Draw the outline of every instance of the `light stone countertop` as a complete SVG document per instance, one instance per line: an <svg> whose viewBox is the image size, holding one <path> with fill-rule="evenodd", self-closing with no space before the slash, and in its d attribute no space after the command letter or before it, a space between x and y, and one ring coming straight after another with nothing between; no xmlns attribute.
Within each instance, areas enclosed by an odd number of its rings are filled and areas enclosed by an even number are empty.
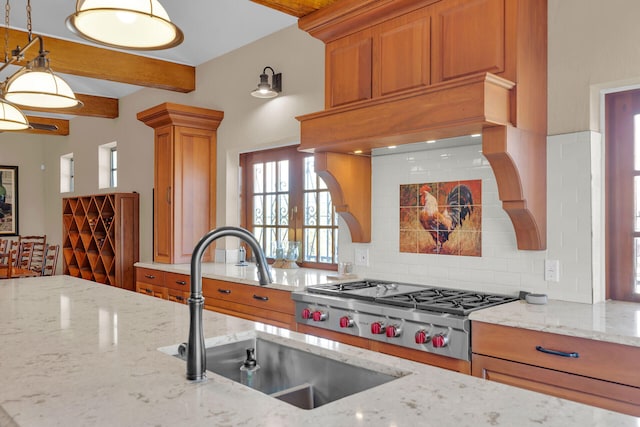
<svg viewBox="0 0 640 427"><path fill-rule="evenodd" d="M615 301L609 301L593 304L588 304L550 300L546 305L529 304L524 301L518 301L500 305L470 313L470 320L540 331L640 347L640 304L636 303Z"/></svg>
<svg viewBox="0 0 640 427"><path fill-rule="evenodd" d="M274 282L266 287L288 291L302 291L308 286L312 285L329 283L332 279L339 279L336 272L325 270L304 268L294 269L289 269L273 268L269 266ZM207 278L230 281L246 284L259 286L258 277L258 271L255 263L250 263L246 266L241 267L231 263L202 263L202 276ZM190 264L168 264L149 262L137 262L134 266L170 272L190 275Z"/></svg>
<svg viewBox="0 0 640 427"><path fill-rule="evenodd" d="M638 427L640 419L373 352L208 311L203 312L205 336L217 341L229 341L250 334L262 336L319 354L389 373L400 372L406 375L385 384L311 410L297 408L215 374L209 374L205 382L192 383L185 380L185 362L157 350L185 341L188 334L188 306L66 276L0 280L0 379L0 426L42 426L216 426L295 427L309 425L371 427L431 426L446 427L483 426Z"/></svg>

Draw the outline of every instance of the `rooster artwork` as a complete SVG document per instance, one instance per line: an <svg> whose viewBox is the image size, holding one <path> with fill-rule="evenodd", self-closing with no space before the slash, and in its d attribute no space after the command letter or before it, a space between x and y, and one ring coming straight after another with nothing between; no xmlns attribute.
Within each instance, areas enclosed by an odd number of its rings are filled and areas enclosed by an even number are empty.
<svg viewBox="0 0 640 427"><path fill-rule="evenodd" d="M481 195L481 180L471 180L462 182L447 182L401 185L401 195L400 248L401 252L409 252L454 255L481 256L481 207L479 203Z"/></svg>

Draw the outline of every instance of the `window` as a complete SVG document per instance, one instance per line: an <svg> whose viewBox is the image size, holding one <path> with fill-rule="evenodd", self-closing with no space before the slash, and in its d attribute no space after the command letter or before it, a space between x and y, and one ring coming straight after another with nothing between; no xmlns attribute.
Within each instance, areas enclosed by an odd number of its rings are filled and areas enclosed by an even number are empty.
<svg viewBox="0 0 640 427"><path fill-rule="evenodd" d="M117 142L112 142L106 144L100 145L98 151L99 176L98 177L100 189L117 187Z"/></svg>
<svg viewBox="0 0 640 427"><path fill-rule="evenodd" d="M64 155L60 157L60 193L74 192L74 160L73 153L69 153Z"/></svg>
<svg viewBox="0 0 640 427"><path fill-rule="evenodd" d="M338 258L338 221L328 188L314 170L314 158L312 154L298 152L296 146L241 154L241 164L243 188L241 196L242 202L243 226L253 232L269 258L275 258L277 242L300 241L301 245L298 261L304 266L318 268L335 268Z"/></svg>
<svg viewBox="0 0 640 427"><path fill-rule="evenodd" d="M116 186L117 188L117 148L113 146L110 150L110 186L115 188Z"/></svg>
<svg viewBox="0 0 640 427"><path fill-rule="evenodd" d="M605 100L605 108L606 144L605 148L606 168L606 220L607 298L640 302L640 90L607 94Z"/></svg>

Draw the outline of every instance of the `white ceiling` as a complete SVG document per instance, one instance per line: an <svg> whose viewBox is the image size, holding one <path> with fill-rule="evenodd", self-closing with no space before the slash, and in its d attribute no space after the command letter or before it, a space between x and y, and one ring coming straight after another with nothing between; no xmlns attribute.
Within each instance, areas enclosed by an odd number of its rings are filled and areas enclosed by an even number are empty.
<svg viewBox="0 0 640 427"><path fill-rule="evenodd" d="M177 47L165 50L140 52L130 51L127 52L189 65L196 66L296 23L296 18L246 0L160 0L173 22L184 32L185 41ZM47 35L88 44L92 44L68 31L65 22L66 18L75 11L76 0L31 0L33 34ZM75 92L118 98L141 88L135 86L66 75L62 75ZM10 4L10 27L26 31L26 0L12 0ZM18 68L9 67L0 78L4 79ZM5 5L6 0L0 0L0 4ZM54 57L56 52L51 52L49 56ZM4 28L4 18L0 19Z"/></svg>

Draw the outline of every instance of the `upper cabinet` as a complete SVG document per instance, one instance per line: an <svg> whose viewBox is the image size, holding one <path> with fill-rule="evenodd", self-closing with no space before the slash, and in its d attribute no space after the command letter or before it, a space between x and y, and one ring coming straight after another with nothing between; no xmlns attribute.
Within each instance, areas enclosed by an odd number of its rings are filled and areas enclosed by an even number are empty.
<svg viewBox="0 0 640 427"><path fill-rule="evenodd" d="M177 104L165 103L138 113L137 118L154 129L154 261L161 263L189 263L193 249L197 243L207 232L215 227L216 203L216 141L217 129L224 116L224 112ZM202 260L209 261L213 260L212 249L207 249Z"/></svg>
<svg viewBox="0 0 640 427"><path fill-rule="evenodd" d="M297 117L301 124L301 150L348 156L334 164L362 163L353 157L354 153L367 153L376 148L481 133L483 137L483 153L494 170L501 201L514 226L519 249L540 250L546 248L546 146L547 124L547 0L342 0L299 19L299 27L325 43L325 110ZM352 235L361 236L364 242L370 234L366 229L371 220L365 204L352 202L347 194L364 194L371 181L364 178L357 183L361 188L339 181L340 172L329 167L321 172L327 180L333 178L332 197L344 201L341 214L348 222Z"/></svg>

